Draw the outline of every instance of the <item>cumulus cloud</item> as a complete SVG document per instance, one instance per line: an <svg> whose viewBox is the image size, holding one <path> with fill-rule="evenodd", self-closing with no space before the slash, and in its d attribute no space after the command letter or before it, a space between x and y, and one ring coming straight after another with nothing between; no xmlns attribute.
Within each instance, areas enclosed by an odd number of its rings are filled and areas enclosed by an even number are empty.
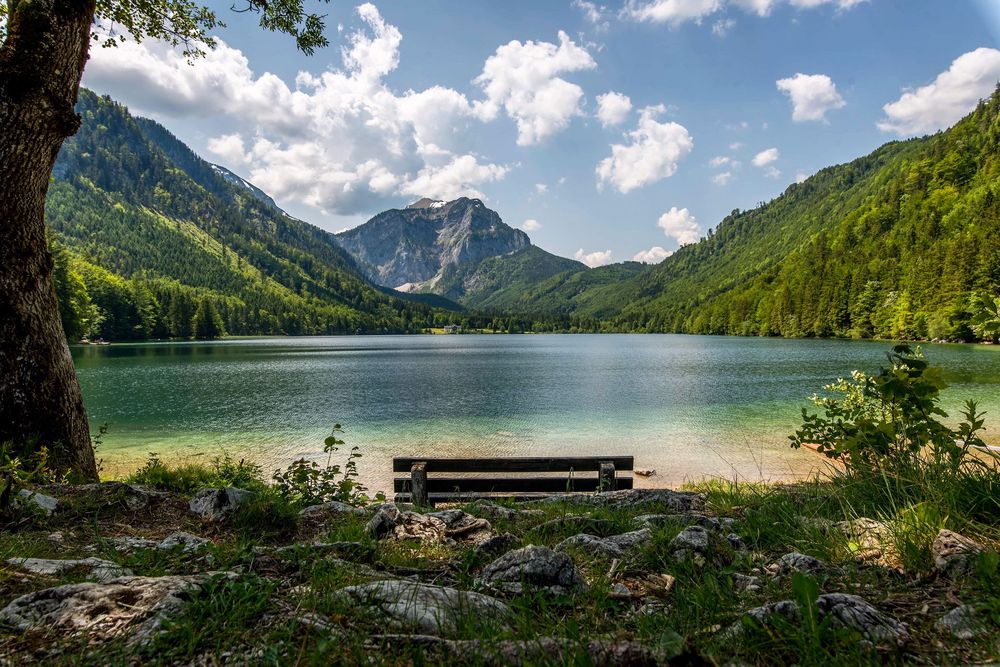
<svg viewBox="0 0 1000 667"><path fill-rule="evenodd" d="M537 194L541 195L547 193L548 189L547 184L543 183L536 183L534 187Z"/></svg>
<svg viewBox="0 0 1000 667"><path fill-rule="evenodd" d="M598 251L587 253L581 248L574 255L575 259L581 262L591 268L595 268L601 266L611 263L612 259L612 250Z"/></svg>
<svg viewBox="0 0 1000 667"><path fill-rule="evenodd" d="M827 112L845 107L846 102L837 90L835 84L829 76L820 74L812 75L797 73L792 77L781 79L775 82L778 90L789 96L793 106L793 120L797 122L812 121L825 121Z"/></svg>
<svg viewBox="0 0 1000 667"><path fill-rule="evenodd" d="M542 226L537 220L533 219L526 219L521 225L521 229L527 232L531 232L536 231L542 228Z"/></svg>
<svg viewBox="0 0 1000 667"><path fill-rule="evenodd" d="M693 147L693 140L686 128L675 122L660 123L655 119L658 115L664 113L666 109L663 105L643 108L636 128L627 134L629 144L615 144L611 145L612 155L599 163L596 169L599 189L609 182L620 192L624 193L669 177L676 172L679 162L690 153Z"/></svg>
<svg viewBox="0 0 1000 667"><path fill-rule="evenodd" d="M681 246L697 242L700 237L700 229L695 218L687 208L679 209L673 206L669 211L661 215L657 223L667 237L672 238Z"/></svg>
<svg viewBox="0 0 1000 667"><path fill-rule="evenodd" d="M572 6L582 12L585 19L599 32L607 31L610 27L609 14L606 6L583 0L573 0Z"/></svg>
<svg viewBox="0 0 1000 667"><path fill-rule="evenodd" d="M732 164L732 158L728 156L717 156L712 158L709 163L711 167L716 168Z"/></svg>
<svg viewBox="0 0 1000 667"><path fill-rule="evenodd" d="M778 160L780 156L779 150L772 147L757 153L752 160L752 164L757 167L764 167Z"/></svg>
<svg viewBox="0 0 1000 667"><path fill-rule="evenodd" d="M950 126L972 110L980 100L991 95L1000 77L1000 51L985 47L963 54L954 60L948 70L938 75L932 83L905 93L897 101L886 104L883 108L887 117L876 124L880 130L906 136L933 132Z"/></svg>
<svg viewBox="0 0 1000 667"><path fill-rule="evenodd" d="M705 18L724 10L729 6L734 6L744 11L762 17L769 16L775 7L785 3L794 8L802 10L831 6L840 11L846 11L868 0L727 0L647 0L629 0L620 14L625 18L636 21L670 25L675 27L687 22L701 23ZM731 19L720 19L713 24L712 29L715 34L723 35L736 23Z"/></svg>
<svg viewBox="0 0 1000 667"><path fill-rule="evenodd" d="M777 168L773 166L767 168L764 172L764 177L776 180L781 178L782 172Z"/></svg>
<svg viewBox="0 0 1000 667"><path fill-rule="evenodd" d="M480 113L461 92L438 86L397 94L384 80L399 65L400 30L385 22L374 5L365 3L356 9L363 28L347 36L341 52L342 67L318 74L299 72L292 87L272 73L254 73L243 53L218 40L218 46L191 66L181 52L157 41L126 42L116 49L95 49L86 70L85 85L120 99L137 111L158 118L204 116L223 116L235 131L208 140L209 151L241 171L279 201L296 201L329 213L352 214L383 206L394 197L413 195L452 198L462 195L480 196L478 186L505 177L509 167L488 162L462 148L472 143L465 135Z"/></svg>
<svg viewBox="0 0 1000 667"><path fill-rule="evenodd" d="M657 264L673 254L673 251L667 250L659 246L654 246L648 249L640 251L633 256L633 261L649 264Z"/></svg>
<svg viewBox="0 0 1000 667"><path fill-rule="evenodd" d="M613 91L602 95L598 95L596 99L598 104L597 117L601 122L604 127L618 125L625 121L632 108L632 104L630 98L623 94Z"/></svg>
<svg viewBox="0 0 1000 667"><path fill-rule="evenodd" d="M582 114L580 107L584 94L581 87L560 77L561 74L596 68L596 63L586 49L574 43L564 31L558 33L559 44L529 41L523 43L515 40L499 47L486 61L482 73L474 80L485 92L486 100L474 103L477 115L484 120L493 120L502 109L516 123L518 131L517 144L523 146L536 144L567 127L572 118Z"/></svg>
<svg viewBox="0 0 1000 667"><path fill-rule="evenodd" d="M712 176L712 182L720 186L725 186L729 184L732 180L734 178L734 174L730 171L725 171Z"/></svg>

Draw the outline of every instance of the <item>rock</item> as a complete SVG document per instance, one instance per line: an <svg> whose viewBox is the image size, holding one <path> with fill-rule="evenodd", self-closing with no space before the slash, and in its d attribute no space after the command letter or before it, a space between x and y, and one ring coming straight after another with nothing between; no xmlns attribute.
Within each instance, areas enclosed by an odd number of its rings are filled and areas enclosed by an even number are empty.
<svg viewBox="0 0 1000 667"><path fill-rule="evenodd" d="M458 624L470 618L483 622L502 622L509 613L508 607L500 601L486 595L403 580L384 580L341 589L338 593L357 604L376 608L397 626L416 628L429 633L454 631Z"/></svg>
<svg viewBox="0 0 1000 667"><path fill-rule="evenodd" d="M737 534L731 533L726 536L726 539L734 551L739 552L747 551L747 546L742 538Z"/></svg>
<svg viewBox="0 0 1000 667"><path fill-rule="evenodd" d="M163 550L169 550L179 548L186 553L194 553L212 544L210 540L181 531L177 531L169 535L157 544L157 548Z"/></svg>
<svg viewBox="0 0 1000 667"><path fill-rule="evenodd" d="M363 508L355 507L339 501L331 501L321 504L309 506L300 511L299 515L304 519L315 521L326 521L335 517L347 515L365 516L367 513Z"/></svg>
<svg viewBox="0 0 1000 667"><path fill-rule="evenodd" d="M551 496L532 502L541 503L562 503L620 508L635 508L649 506L654 506L659 510L665 510L676 513L684 513L700 511L705 507L705 498L703 494L662 489L629 489L595 494L568 494Z"/></svg>
<svg viewBox="0 0 1000 667"><path fill-rule="evenodd" d="M476 545L475 550L476 558L489 556L494 557L506 553L518 545L520 541L517 537L509 533L504 533L493 537Z"/></svg>
<svg viewBox="0 0 1000 667"><path fill-rule="evenodd" d="M854 595L838 593L819 595L816 604L820 622L828 621L831 627L849 629L857 632L869 641L903 646L910 638L907 625L880 611L862 598ZM744 615L764 627L768 627L775 616L779 616L792 623L801 623L801 610L795 602L786 600L750 610ZM729 630L730 636L739 635L742 630L740 626L735 626Z"/></svg>
<svg viewBox="0 0 1000 667"><path fill-rule="evenodd" d="M474 514L478 516L482 516L494 519L513 519L521 516L525 517L538 516L545 514L540 510L511 508L490 501L478 500L471 505L471 509Z"/></svg>
<svg viewBox="0 0 1000 667"><path fill-rule="evenodd" d="M536 588L543 589L555 594L569 594L586 588L586 584L578 572L572 560L564 553L558 552L543 546L530 545L523 548L509 552L488 565L483 571L480 581L492 587L514 593L519 593L528 588Z"/></svg>
<svg viewBox="0 0 1000 667"><path fill-rule="evenodd" d="M114 545L117 550L124 552L128 552L143 549L155 549L158 545L158 541L131 536L121 536L108 539Z"/></svg>
<svg viewBox="0 0 1000 667"><path fill-rule="evenodd" d="M760 591L763 585L763 580L759 577L751 575L746 575L739 573L734 573L731 575L733 583L733 589L738 593L748 593Z"/></svg>
<svg viewBox="0 0 1000 667"><path fill-rule="evenodd" d="M443 537L456 542L478 544L492 537L492 527L487 520L470 515L459 509L451 509L425 515L442 521L447 526Z"/></svg>
<svg viewBox="0 0 1000 667"><path fill-rule="evenodd" d="M652 538L652 532L648 529L641 529L607 537L605 541L614 545L625 551L648 543Z"/></svg>
<svg viewBox="0 0 1000 667"><path fill-rule="evenodd" d="M35 491L31 491L27 489L20 489L17 494L18 501L41 512L47 516L51 516L58 508L58 499Z"/></svg>
<svg viewBox="0 0 1000 667"><path fill-rule="evenodd" d="M699 526L689 526L676 535L671 541L668 546L669 550L673 552L684 550L706 554L710 546L710 540L709 531L703 527Z"/></svg>
<svg viewBox="0 0 1000 667"><path fill-rule="evenodd" d="M603 538L588 534L578 534L564 540L555 546L555 550L561 552L569 550L578 550L592 555L610 558L619 558L623 556L624 552L623 548L612 542Z"/></svg>
<svg viewBox="0 0 1000 667"><path fill-rule="evenodd" d="M942 632L946 632L956 639L966 641L985 635L989 630L984 620L980 618L975 607L971 605L963 605L953 609L936 622L935 628Z"/></svg>
<svg viewBox="0 0 1000 667"><path fill-rule="evenodd" d="M84 559L65 559L11 558L6 561L11 565L34 574L50 576L58 576L74 570L87 570L88 576L102 582L133 574L130 570L110 561L92 557Z"/></svg>
<svg viewBox="0 0 1000 667"><path fill-rule="evenodd" d="M931 552L936 569L944 576L952 577L970 574L974 570L977 556L986 549L982 544L972 539L942 528L931 545Z"/></svg>
<svg viewBox="0 0 1000 667"><path fill-rule="evenodd" d="M551 664L566 665L585 664L594 667L651 667L668 662L665 656L638 642L632 641L605 641L597 640L582 642L556 637L543 637L527 640L452 640L426 635L378 635L370 638L369 645L373 650L397 654L404 651L416 649L438 652L448 664L474 664L489 667L500 667Z"/></svg>
<svg viewBox="0 0 1000 667"><path fill-rule="evenodd" d="M404 512L389 535L397 540L408 539L431 542L441 542L447 529L446 523L438 518L411 512Z"/></svg>
<svg viewBox="0 0 1000 667"><path fill-rule="evenodd" d="M61 586L30 593L14 600L0 611L0 623L24 631L38 626L63 635L86 634L89 641L102 641L132 633L131 642L142 642L151 638L159 628L163 621L179 612L185 604L182 598L207 580L207 575L190 576L142 577L127 577L100 583L84 583Z"/></svg>
<svg viewBox="0 0 1000 667"><path fill-rule="evenodd" d="M619 582L612 585L609 595L612 599L631 599L633 596L630 589L622 583Z"/></svg>
<svg viewBox="0 0 1000 667"><path fill-rule="evenodd" d="M387 503L377 507L374 515L369 521L366 526L366 531L371 535L377 539L381 539L390 533L400 521L403 514L395 504Z"/></svg>
<svg viewBox="0 0 1000 667"><path fill-rule="evenodd" d="M821 574L831 570L826 564L814 557L796 552L791 552L783 556L773 565L769 568L776 576L788 576L794 573L815 574Z"/></svg>
<svg viewBox="0 0 1000 667"><path fill-rule="evenodd" d="M675 586L676 580L672 575L666 574L647 573L639 575L626 577L612 586L611 597L620 599L667 598Z"/></svg>
<svg viewBox="0 0 1000 667"><path fill-rule="evenodd" d="M879 563L888 566L892 564L894 552L890 527L884 522L862 517L853 520L836 522L831 528L842 533L847 539L856 560Z"/></svg>
<svg viewBox="0 0 1000 667"><path fill-rule="evenodd" d="M211 522L218 522L226 519L240 506L249 500L254 494L248 491L234 487L220 488L207 488L200 491L192 498L189 504L190 510L204 519Z"/></svg>

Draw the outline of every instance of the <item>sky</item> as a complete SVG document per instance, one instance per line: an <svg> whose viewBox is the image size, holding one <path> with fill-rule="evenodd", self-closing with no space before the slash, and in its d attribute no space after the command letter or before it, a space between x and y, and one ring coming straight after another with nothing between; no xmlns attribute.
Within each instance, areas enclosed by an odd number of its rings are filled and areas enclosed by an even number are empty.
<svg viewBox="0 0 1000 667"><path fill-rule="evenodd" d="M227 26L216 31L217 47L192 64L177 51L154 41L93 50L84 75L84 85L162 123L204 158L225 166L264 189L289 213L334 232L353 227L381 212L422 198L478 197L544 249L594 266L634 259L653 263L704 235L734 209L752 209L824 167L865 155L886 142L936 132L963 117L1000 82L1000 0L630 0L604 3L581 0L387 0L314 4L324 15L330 45L309 57L297 51L290 37L262 32L252 14L230 12L233 3L210 1Z"/></svg>

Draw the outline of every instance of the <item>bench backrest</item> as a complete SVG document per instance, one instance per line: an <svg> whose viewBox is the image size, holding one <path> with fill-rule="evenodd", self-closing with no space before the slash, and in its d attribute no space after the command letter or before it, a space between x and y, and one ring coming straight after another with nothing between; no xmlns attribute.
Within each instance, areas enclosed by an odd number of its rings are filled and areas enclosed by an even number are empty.
<svg viewBox="0 0 1000 667"><path fill-rule="evenodd" d="M397 457L393 459L393 473L409 473L394 479L394 489L397 501L423 503L453 501L485 496L520 497L541 494L551 494L621 489L631 489L633 482L631 475L617 475L633 470L634 460L631 456L594 456L588 457L449 458ZM445 477L437 473L451 473Z"/></svg>

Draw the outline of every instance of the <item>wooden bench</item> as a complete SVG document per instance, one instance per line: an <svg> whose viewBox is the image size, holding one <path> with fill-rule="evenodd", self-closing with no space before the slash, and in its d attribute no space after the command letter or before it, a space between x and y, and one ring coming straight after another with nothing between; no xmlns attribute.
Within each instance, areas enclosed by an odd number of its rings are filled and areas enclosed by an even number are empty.
<svg viewBox="0 0 1000 667"><path fill-rule="evenodd" d="M634 463L633 456L593 457L452 458L397 457L393 459L393 473L408 473L394 478L395 502L412 502L423 506L437 502L453 502L487 497L524 498L563 493L608 491L633 488L633 479L631 475L618 476L618 472L632 472ZM591 473L580 477L576 473ZM445 472L448 476L437 476Z"/></svg>

